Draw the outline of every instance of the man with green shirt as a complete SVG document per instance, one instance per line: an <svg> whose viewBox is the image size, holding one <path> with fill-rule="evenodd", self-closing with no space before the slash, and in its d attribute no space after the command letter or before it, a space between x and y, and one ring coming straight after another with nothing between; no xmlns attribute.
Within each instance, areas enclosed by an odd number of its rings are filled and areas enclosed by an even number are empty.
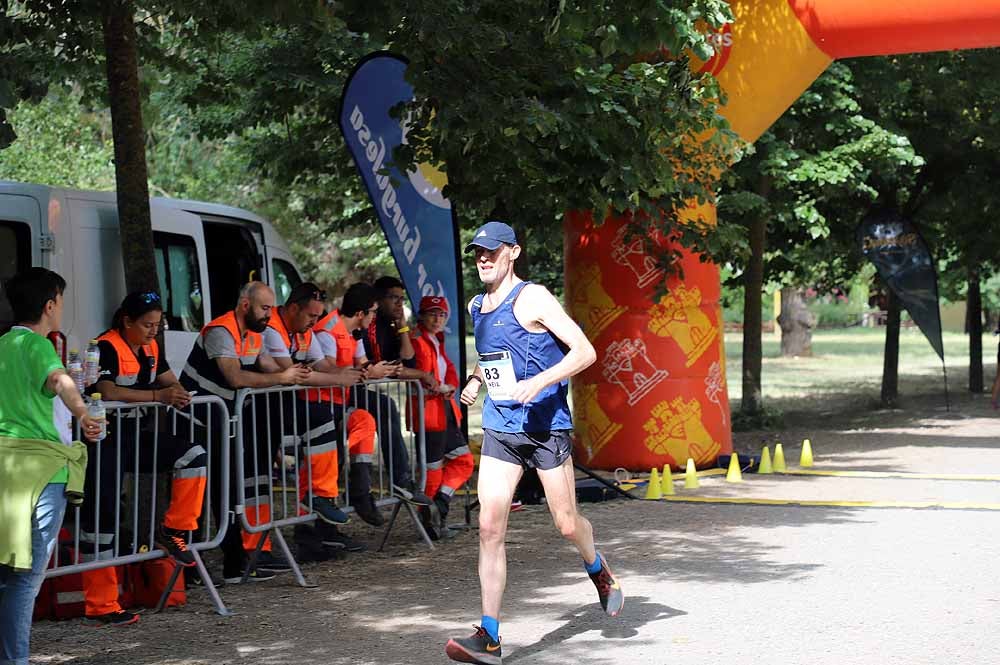
<svg viewBox="0 0 1000 665"><path fill-rule="evenodd" d="M82 443L71 441L71 417L79 419L84 435L92 439L99 434L102 423L88 416L82 398L46 335L60 328L66 282L61 276L47 269L35 267L19 273L6 282L3 289L18 324L0 338L0 504L5 511L0 526L0 665L28 665L30 631L34 600L38 592L61 525L67 501L82 499L83 476L86 465L86 449Z"/></svg>

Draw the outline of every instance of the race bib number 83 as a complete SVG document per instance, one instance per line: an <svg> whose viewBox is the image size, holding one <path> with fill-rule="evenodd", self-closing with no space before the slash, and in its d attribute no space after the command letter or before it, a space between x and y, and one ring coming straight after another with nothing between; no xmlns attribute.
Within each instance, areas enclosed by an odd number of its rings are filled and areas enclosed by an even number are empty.
<svg viewBox="0 0 1000 665"><path fill-rule="evenodd" d="M479 364L488 393L491 399L495 401L508 401L513 400L513 391L517 381L509 351L501 351L499 352L480 354Z"/></svg>

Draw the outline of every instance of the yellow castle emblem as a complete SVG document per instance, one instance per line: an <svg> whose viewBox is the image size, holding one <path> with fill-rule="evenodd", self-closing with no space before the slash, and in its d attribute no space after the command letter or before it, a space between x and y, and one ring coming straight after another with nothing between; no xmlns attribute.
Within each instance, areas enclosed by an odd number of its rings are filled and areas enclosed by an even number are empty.
<svg viewBox="0 0 1000 665"><path fill-rule="evenodd" d="M645 442L648 449L657 455L669 455L676 464L682 464L689 457L699 464L708 463L717 458L721 445L714 440L703 424L701 403L696 399L687 400L682 396L678 396L672 402L662 401L651 410L651 416L644 424L644 430L648 433Z"/></svg>
<svg viewBox="0 0 1000 665"><path fill-rule="evenodd" d="M584 267L579 276L568 285L569 297L569 308L573 317L580 325L591 340L595 339L627 309L616 304L603 288L601 269L596 265L592 264Z"/></svg>
<svg viewBox="0 0 1000 665"><path fill-rule="evenodd" d="M622 425L611 420L603 410L600 405L597 398L597 386L574 383L572 387L575 417L575 429L579 440L587 452L589 463L616 434L622 430Z"/></svg>
<svg viewBox="0 0 1000 665"><path fill-rule="evenodd" d="M691 367L709 348L718 336L718 330L710 318L701 308L701 290L697 287L689 288L680 284L650 309L649 330L658 336L671 338L678 344L685 356L687 367Z"/></svg>

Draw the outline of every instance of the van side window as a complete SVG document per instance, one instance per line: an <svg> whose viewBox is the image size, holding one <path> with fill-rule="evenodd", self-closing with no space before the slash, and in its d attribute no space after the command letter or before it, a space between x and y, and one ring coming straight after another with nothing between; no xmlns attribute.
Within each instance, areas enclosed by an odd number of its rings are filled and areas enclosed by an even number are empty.
<svg viewBox="0 0 1000 665"><path fill-rule="evenodd" d="M204 324L204 313L199 264L195 242L191 237L172 233L154 232L154 241L156 264L159 280L159 287L169 331L199 332Z"/></svg>
<svg viewBox="0 0 1000 665"><path fill-rule="evenodd" d="M272 260L272 266L275 288L276 302L280 303L284 303L294 287L299 285L302 281L295 268L289 262L279 259Z"/></svg>
<svg viewBox="0 0 1000 665"><path fill-rule="evenodd" d="M0 283L7 280L18 272L31 267L30 238L30 230L27 223L0 221ZM0 288L0 330L6 330L15 323L12 310L5 293Z"/></svg>

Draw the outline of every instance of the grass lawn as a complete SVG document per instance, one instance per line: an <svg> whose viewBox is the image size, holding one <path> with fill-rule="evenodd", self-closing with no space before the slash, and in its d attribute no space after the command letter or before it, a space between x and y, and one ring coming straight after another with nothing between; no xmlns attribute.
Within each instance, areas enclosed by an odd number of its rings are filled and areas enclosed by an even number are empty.
<svg viewBox="0 0 1000 665"><path fill-rule="evenodd" d="M765 333L762 386L765 403L782 408L801 409L800 399L821 399L827 394L853 394L856 398L878 401L882 375L885 328L851 328L815 331L813 337L813 357L783 358L780 354L780 341L776 335ZM901 330L899 359L900 395L941 393L943 401L943 383L941 362L922 333L915 327ZM965 334L945 332L943 336L950 392L967 391L968 363L968 338ZM741 333L727 333L725 337L727 361L728 390L733 409L738 408L741 397L742 339ZM995 373L997 340L991 333L983 335L983 347L985 379L988 389Z"/></svg>
<svg viewBox="0 0 1000 665"><path fill-rule="evenodd" d="M805 411L824 412L832 399L845 400L866 407L878 402L881 384L885 328L849 328L815 331L813 337L813 357L783 358L780 354L780 341L776 335L765 333L762 385L765 404L783 411ZM940 395L944 404L941 363L925 337L916 327L902 329L900 334L899 391L902 402L912 395ZM965 334L945 332L943 336L950 391L953 396L967 392L968 360L968 338ZM727 362L728 393L733 411L739 408L741 397L742 333L727 333L725 337ZM985 381L988 390L996 371L997 338L988 332L983 337ZM482 398L469 410L469 431L474 434L480 431ZM472 336L466 339L470 372L476 356Z"/></svg>

